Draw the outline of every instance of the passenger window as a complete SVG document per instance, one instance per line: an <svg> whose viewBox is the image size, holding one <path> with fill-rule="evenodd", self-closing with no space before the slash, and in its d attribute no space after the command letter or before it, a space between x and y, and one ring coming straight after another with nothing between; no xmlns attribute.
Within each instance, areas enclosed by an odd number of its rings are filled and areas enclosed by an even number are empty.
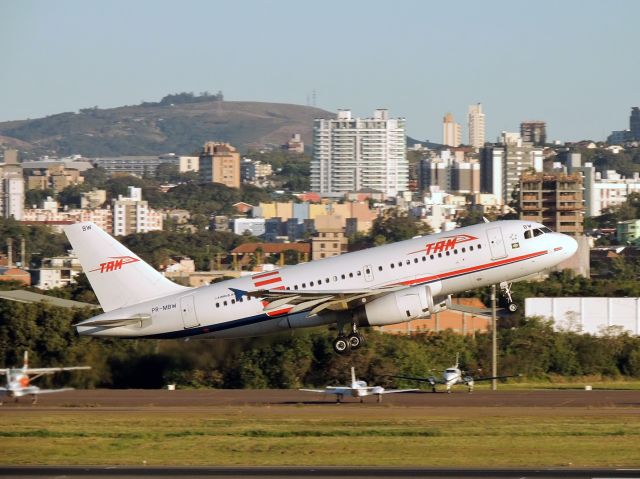
<svg viewBox="0 0 640 479"><path fill-rule="evenodd" d="M310 283L310 287L313 287L314 286L314 282L312 280Z"/></svg>
<svg viewBox="0 0 640 479"><path fill-rule="evenodd" d="M362 273L359 269L356 274L358 275L356 276L361 276L362 274Z"/></svg>
<svg viewBox="0 0 640 479"><path fill-rule="evenodd" d="M461 253L465 253L466 252L466 248L464 246L461 251L463 252Z"/></svg>
<svg viewBox="0 0 640 479"><path fill-rule="evenodd" d="M481 244L478 244L477 247L477 249L481 249L482 248Z"/></svg>
<svg viewBox="0 0 640 479"><path fill-rule="evenodd" d="M368 267L365 271L366 274L371 274L371 272L369 268Z"/></svg>
<svg viewBox="0 0 640 479"><path fill-rule="evenodd" d="M219 308L220 304L219 306L219 303L215 303L216 308Z"/></svg>
<svg viewBox="0 0 640 479"><path fill-rule="evenodd" d="M306 288L306 283L302 283L302 288Z"/></svg>
<svg viewBox="0 0 640 479"><path fill-rule="evenodd" d="M225 306L227 306L227 304L228 304L226 300L223 302L224 307Z"/></svg>
<svg viewBox="0 0 640 479"><path fill-rule="evenodd" d="M442 253L438 253L438 258L442 258Z"/></svg>
<svg viewBox="0 0 640 479"><path fill-rule="evenodd" d="M469 251L473 251L474 247L472 246L470 246L469 249Z"/></svg>
<svg viewBox="0 0 640 479"><path fill-rule="evenodd" d="M410 265L411 261L410 259L407 259L406 262L407 265Z"/></svg>
<svg viewBox="0 0 640 479"><path fill-rule="evenodd" d="M422 259L423 262L425 262L427 258L426 256L423 256Z"/></svg>
<svg viewBox="0 0 640 479"><path fill-rule="evenodd" d="M342 274L341 277L343 280L347 278L346 277L345 274Z"/></svg>
<svg viewBox="0 0 640 479"><path fill-rule="evenodd" d="M351 278L353 278L353 274L351 271L349 274L350 279Z"/></svg>
<svg viewBox="0 0 640 479"><path fill-rule="evenodd" d="M330 281L330 279L329 278L325 278L325 283L329 283Z"/></svg>
<svg viewBox="0 0 640 479"><path fill-rule="evenodd" d="M450 256L450 251L447 251L445 252L446 256Z"/></svg>
<svg viewBox="0 0 640 479"><path fill-rule="evenodd" d="M395 264L391 263L390 265L391 269L394 269L395 268Z"/></svg>
<svg viewBox="0 0 640 479"><path fill-rule="evenodd" d="M379 271L382 271L383 269L382 265L381 267L380 265L378 268Z"/></svg>
<svg viewBox="0 0 640 479"><path fill-rule="evenodd" d="M398 266L401 267L402 267L403 263L400 261L399 263L398 261Z"/></svg>
<svg viewBox="0 0 640 479"><path fill-rule="evenodd" d="M432 253L430 256L431 261L432 260L434 259L434 255Z"/></svg>
<svg viewBox="0 0 640 479"><path fill-rule="evenodd" d="M298 285L294 285L294 289L297 290L298 290Z"/></svg>
<svg viewBox="0 0 640 479"><path fill-rule="evenodd" d="M287 285L286 290L290 290L290 287L288 286Z"/></svg>
<svg viewBox="0 0 640 479"><path fill-rule="evenodd" d="M453 250L453 251L456 256L458 254L458 250L456 249Z"/></svg>

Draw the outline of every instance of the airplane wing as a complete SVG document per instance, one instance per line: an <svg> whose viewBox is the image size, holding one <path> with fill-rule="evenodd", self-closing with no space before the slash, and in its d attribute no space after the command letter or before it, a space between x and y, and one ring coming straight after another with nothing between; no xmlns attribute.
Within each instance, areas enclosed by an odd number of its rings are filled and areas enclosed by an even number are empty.
<svg viewBox="0 0 640 479"><path fill-rule="evenodd" d="M401 379L411 380L423 382L427 382L432 385L437 384L444 384L444 381L432 377L426 378L408 376L396 375L390 375L389 377Z"/></svg>
<svg viewBox="0 0 640 479"><path fill-rule="evenodd" d="M276 289L268 290L244 291L231 288L237 299L244 295L259 298L268 303L265 308L266 312L281 308L286 305L294 307L288 312L293 313L310 310L310 316L314 316L324 310L339 311L349 310L386 294L407 288L405 285L356 290L321 290L280 290Z"/></svg>
<svg viewBox="0 0 640 479"><path fill-rule="evenodd" d="M496 379L503 379L517 377L522 377L522 374L517 374L515 375L509 375L490 377L482 377L476 378L474 377L472 378L474 382L480 381L484 381Z"/></svg>
<svg viewBox="0 0 640 479"><path fill-rule="evenodd" d="M23 290L13 290L11 291L0 291L0 299L25 303L47 303L57 307L68 308L75 308L79 309L86 308L96 309L101 307L99 305L76 301L57 298L53 296L45 295Z"/></svg>
<svg viewBox="0 0 640 479"><path fill-rule="evenodd" d="M74 388L62 388L58 389L39 389L32 393L28 393L31 394L42 394L55 393L69 391L74 390Z"/></svg>
<svg viewBox="0 0 640 479"><path fill-rule="evenodd" d="M381 393L380 394L402 393L409 392L415 392L420 391L419 389L415 388L411 389L404 389L386 390L386 389Z"/></svg>
<svg viewBox="0 0 640 479"><path fill-rule="evenodd" d="M46 374L52 374L58 372L77 370L88 370L92 368L89 366L76 366L72 367L65 367L43 368L32 368L22 369L21 371L27 374L37 374L41 375Z"/></svg>
<svg viewBox="0 0 640 479"><path fill-rule="evenodd" d="M309 392L314 392L316 393L327 394L346 395L351 394L351 388L345 387L339 387L330 386L323 389L299 389L300 391Z"/></svg>

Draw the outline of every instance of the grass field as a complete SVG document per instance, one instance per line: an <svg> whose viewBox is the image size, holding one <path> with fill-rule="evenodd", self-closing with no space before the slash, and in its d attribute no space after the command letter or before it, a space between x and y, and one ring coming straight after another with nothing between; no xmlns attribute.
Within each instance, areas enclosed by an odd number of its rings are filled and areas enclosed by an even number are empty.
<svg viewBox="0 0 640 479"><path fill-rule="evenodd" d="M16 410L0 413L0 464L15 464L246 465L361 465L457 467L474 466L610 466L640 466L640 411L636 408L573 409L569 408L407 408L382 406L364 407L353 405L315 405L219 407L195 411L166 409L156 411L143 409L123 411L103 410Z"/></svg>

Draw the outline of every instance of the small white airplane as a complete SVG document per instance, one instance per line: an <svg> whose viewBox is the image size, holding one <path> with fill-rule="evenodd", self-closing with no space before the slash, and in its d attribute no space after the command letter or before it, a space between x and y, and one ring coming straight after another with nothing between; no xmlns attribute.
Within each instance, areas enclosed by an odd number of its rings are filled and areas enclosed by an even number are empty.
<svg viewBox="0 0 640 479"><path fill-rule="evenodd" d="M410 389L388 390L380 386L367 386L367 382L356 379L354 367L351 367L351 384L348 386L328 386L323 389L299 389L300 391L334 395L336 396L336 402L340 403L345 396L350 396L355 398L359 398L362 404L365 396L377 395L377 402L381 403L383 394L414 392L420 389Z"/></svg>
<svg viewBox="0 0 640 479"><path fill-rule="evenodd" d="M389 325L425 317L447 308L456 309L450 300L450 294L498 283L511 301L510 291L511 283L548 269L572 256L578 247L573 238L550 230L541 224L514 220L480 224L360 251L194 288L180 286L170 281L93 223L77 223L66 227L65 231L99 301L104 313L75 325L80 335L129 338L172 338L187 337L232 338L256 336L297 328L337 324L338 336L333 343L335 351L342 354L363 344L358 327Z"/></svg>
<svg viewBox="0 0 640 479"><path fill-rule="evenodd" d="M439 379L434 376L426 377L427 378L395 375L389 377L418 381L423 382L428 382L432 388L432 392L436 393L436 385L445 385L447 393L451 393L451 389L454 385L463 384L468 387L468 392L471 393L474 387L474 383L478 381L486 381L496 379L504 379L514 377L518 377L521 375L489 376L491 377L474 377L459 368L459 355L456 355L456 361L455 365L446 369L442 373L442 377Z"/></svg>
<svg viewBox="0 0 640 479"><path fill-rule="evenodd" d="M0 405L2 405L2 396L7 396L11 398L15 398L16 403L21 396L31 395L33 404L37 404L37 396L41 394L56 393L71 390L74 388L48 389L42 389L37 386L31 384L32 381L44 375L52 374L57 372L77 370L87 370L92 368L88 366L61 367L45 368L29 368L28 363L28 352L24 351L23 368L10 368L0 369L0 375L6 375L6 387L0 388Z"/></svg>

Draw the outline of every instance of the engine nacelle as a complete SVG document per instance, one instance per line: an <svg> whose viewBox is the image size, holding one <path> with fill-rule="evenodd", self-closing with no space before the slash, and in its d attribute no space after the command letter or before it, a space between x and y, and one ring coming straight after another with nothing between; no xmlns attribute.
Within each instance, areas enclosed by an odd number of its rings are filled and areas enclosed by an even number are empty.
<svg viewBox="0 0 640 479"><path fill-rule="evenodd" d="M399 323L421 318L426 318L432 314L447 309L447 296L433 296L431 286L415 286L410 288L388 294L365 305L354 314L358 324L365 326L380 326Z"/></svg>

